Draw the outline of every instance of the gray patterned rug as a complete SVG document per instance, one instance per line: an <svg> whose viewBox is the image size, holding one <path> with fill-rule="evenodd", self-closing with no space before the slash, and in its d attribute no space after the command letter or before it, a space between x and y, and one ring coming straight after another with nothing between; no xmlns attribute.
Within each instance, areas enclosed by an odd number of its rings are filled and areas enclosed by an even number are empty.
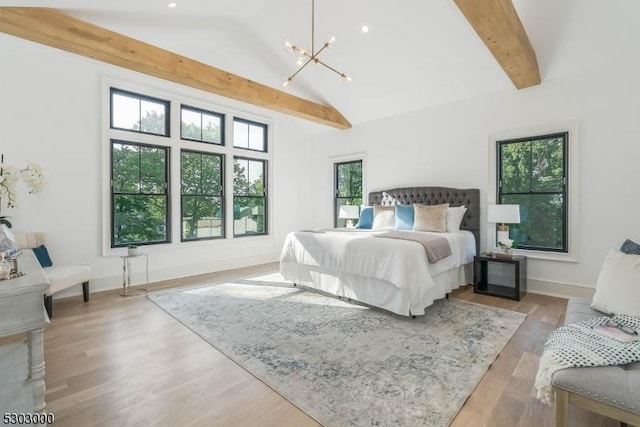
<svg viewBox="0 0 640 427"><path fill-rule="evenodd" d="M149 294L149 299L318 421L326 426L447 426L525 318L525 314L456 300L439 300L424 315L413 320L294 287L275 273L268 275L187 289L178 289Z"/></svg>

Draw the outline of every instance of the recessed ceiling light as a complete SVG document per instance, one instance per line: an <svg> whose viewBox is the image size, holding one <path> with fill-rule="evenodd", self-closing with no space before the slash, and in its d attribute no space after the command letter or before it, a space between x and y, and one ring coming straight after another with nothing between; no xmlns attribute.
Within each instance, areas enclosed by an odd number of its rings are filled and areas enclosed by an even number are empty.
<svg viewBox="0 0 640 427"><path fill-rule="evenodd" d="M363 25L361 28L361 31L364 33L368 33L369 31L369 27L367 25Z"/></svg>
<svg viewBox="0 0 640 427"><path fill-rule="evenodd" d="M174 2L170 2L169 4L168 2L168 7L171 8L175 8L177 5L178 4Z"/></svg>

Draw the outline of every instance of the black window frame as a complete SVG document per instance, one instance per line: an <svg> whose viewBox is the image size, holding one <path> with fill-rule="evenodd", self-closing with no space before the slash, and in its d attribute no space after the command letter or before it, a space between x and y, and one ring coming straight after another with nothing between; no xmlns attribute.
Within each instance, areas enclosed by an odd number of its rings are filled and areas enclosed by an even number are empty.
<svg viewBox="0 0 640 427"><path fill-rule="evenodd" d="M268 169L269 161L265 159L234 155L233 158L234 166L237 159L242 160L261 162L263 165L263 196L241 195L236 194L235 181L233 185L232 204L234 208L233 222L233 237L238 238L268 235L269 233L269 225L268 192ZM264 231L260 233L251 233L237 234L235 228L235 198L237 197L263 199L264 213Z"/></svg>
<svg viewBox="0 0 640 427"><path fill-rule="evenodd" d="M547 195L562 194L562 248L557 248L528 245L518 242L518 249L569 254L569 238L568 234L569 226L569 131L538 135L496 141L496 163L497 167L496 190L496 203L503 204L503 197L508 196ZM507 144L529 143L542 140L559 139L562 141L563 155L563 183L561 191L531 191L531 184L529 192L502 192L502 174L503 170L502 157L502 148ZM531 182L533 171L531 167L532 157L530 154L529 161L529 177Z"/></svg>
<svg viewBox="0 0 640 427"><path fill-rule="evenodd" d="M226 219L225 210L226 208L224 188L225 184L225 155L220 153L187 149L181 149L180 152L180 234L181 242L189 242L207 240L211 240L226 239ZM184 237L183 223L184 221L184 199L185 195L182 188L182 154L186 152L189 153L195 153L203 155L217 156L220 160L220 194L196 194L195 196L210 197L219 197L221 201L221 211L222 215L221 220L221 236L194 238L189 239ZM189 194L186 196L194 196L193 194Z"/></svg>
<svg viewBox="0 0 640 427"><path fill-rule="evenodd" d="M364 164L363 159L354 159L356 160L351 160L339 162L334 163L334 209L334 227L338 228L339 224L338 223L340 219L338 218L339 212L339 200L347 200L360 199L360 204L356 206L360 207L364 203L363 196L364 198L363 192L364 188L363 188L362 184L364 180L363 173L363 168ZM360 180L361 180L360 196L355 195L352 193L348 196L339 196L338 177L338 170L340 166L356 164L360 163L361 176Z"/></svg>
<svg viewBox="0 0 640 427"><path fill-rule="evenodd" d="M232 145L234 149L250 151L264 153L268 153L269 146L268 135L268 125L266 124L238 117L233 117L234 131L234 141L232 141ZM254 126L261 127L263 131L264 145L264 150L258 150L247 147L241 147L235 145L235 122L238 122L246 124L250 127L250 126ZM249 145L249 138L248 143Z"/></svg>
<svg viewBox="0 0 640 427"><path fill-rule="evenodd" d="M120 89L114 87L110 87L110 98L109 102L110 110L110 121L109 125L111 129L137 133L141 134L159 136L169 138L171 137L171 101L137 93ZM163 134L156 133L139 130L117 127L113 125L113 118L114 111L113 98L114 94L120 94L129 97L136 98L140 101L145 100L165 105L165 133ZM139 118L141 124L142 117L141 110Z"/></svg>
<svg viewBox="0 0 640 427"><path fill-rule="evenodd" d="M213 146L225 146L226 141L225 122L225 114L201 108L195 107L185 104L180 104L180 139L186 141L201 142L199 143L209 144ZM182 114L184 109L201 114L201 139L185 138L182 133ZM218 117L220 120L220 143L206 141L202 139L202 114L205 114Z"/></svg>
<svg viewBox="0 0 640 427"><path fill-rule="evenodd" d="M110 204L110 248L119 248L126 247L130 244L134 244L139 246L171 243L172 239L171 222L171 202L170 185L171 179L170 174L171 148L166 146L129 141L112 138L110 140ZM125 195L156 196L159 194L146 194L122 192L114 192L114 171L113 144L119 144L156 148L164 150L165 154L165 180L164 185L165 209L165 240L143 241L128 242L116 244L115 241L115 195Z"/></svg>

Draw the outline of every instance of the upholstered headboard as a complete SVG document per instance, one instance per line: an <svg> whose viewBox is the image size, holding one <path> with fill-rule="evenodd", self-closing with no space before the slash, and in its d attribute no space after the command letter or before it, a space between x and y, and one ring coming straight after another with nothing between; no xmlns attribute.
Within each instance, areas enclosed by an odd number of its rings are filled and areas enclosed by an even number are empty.
<svg viewBox="0 0 640 427"><path fill-rule="evenodd" d="M467 210L461 224L461 229L470 231L474 234L476 242L476 253L479 253L480 237L480 200L479 189L459 189L443 187L406 187L380 191L370 192L368 201L369 205L378 204L385 206L389 206L397 204L411 204L415 203L429 205L448 203L452 206L466 206Z"/></svg>

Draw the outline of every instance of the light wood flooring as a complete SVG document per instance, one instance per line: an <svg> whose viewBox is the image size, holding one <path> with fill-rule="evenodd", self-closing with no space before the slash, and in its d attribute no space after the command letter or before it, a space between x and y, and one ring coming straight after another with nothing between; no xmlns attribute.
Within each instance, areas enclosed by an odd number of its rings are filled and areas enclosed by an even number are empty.
<svg viewBox="0 0 640 427"><path fill-rule="evenodd" d="M92 294L89 303L82 303L82 296L53 300L53 323L45 330L46 394L47 412L54 413L58 426L318 426L315 421L153 304L143 296L121 297L117 290ZM538 360L546 337L562 320L567 300L528 293L520 302L474 294L471 286L455 291L452 297L528 313L527 318L457 415L451 426L541 427L554 425L554 409L534 399L534 381ZM265 265L149 285L148 289L193 285L275 271L278 264ZM618 423L573 407L570 414L570 426L615 427Z"/></svg>

